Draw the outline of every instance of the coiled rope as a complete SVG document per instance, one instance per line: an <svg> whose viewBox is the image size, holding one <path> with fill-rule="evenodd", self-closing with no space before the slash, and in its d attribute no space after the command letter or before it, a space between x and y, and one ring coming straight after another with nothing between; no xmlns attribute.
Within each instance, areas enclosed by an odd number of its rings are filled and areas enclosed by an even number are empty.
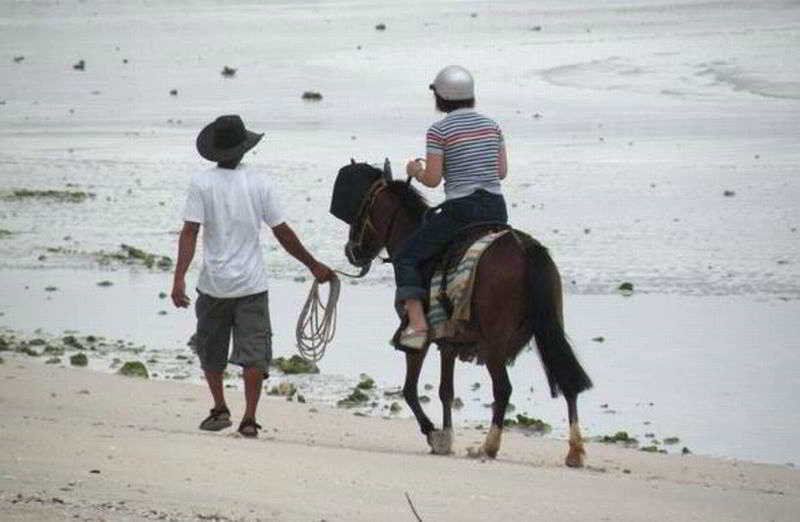
<svg viewBox="0 0 800 522"><path fill-rule="evenodd" d="M341 283L335 275L329 282L328 304L323 304L319 294L319 282L314 280L309 294L300 314L296 328L297 346L300 354L305 360L316 363L324 356L326 348L335 335L337 306Z"/></svg>
<svg viewBox="0 0 800 522"><path fill-rule="evenodd" d="M333 339L336 331L337 307L340 292L341 282L335 274L329 282L329 289L327 303L323 303L319 291L319 281L314 280L308 296L299 316L296 328L296 337L298 350L303 359L315 363L322 359L328 345ZM350 278L361 278L369 271L370 265L363 266L359 274L349 274L335 269L334 272Z"/></svg>

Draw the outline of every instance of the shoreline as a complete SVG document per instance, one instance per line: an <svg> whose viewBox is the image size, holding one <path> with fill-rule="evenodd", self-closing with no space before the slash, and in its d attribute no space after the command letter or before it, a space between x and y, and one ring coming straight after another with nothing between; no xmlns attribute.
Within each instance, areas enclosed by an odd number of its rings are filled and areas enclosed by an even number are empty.
<svg viewBox="0 0 800 522"><path fill-rule="evenodd" d="M800 312L800 302L761 300L757 297L615 296L565 295L568 332L597 387L580 396L579 409L584 438L604 438L624 431L642 447L679 455L684 447L698 455L790 466L800 463L790 435L800 428L800 416L791 414L793 372L800 356L792 347L800 336L800 326L790 320ZM47 338L54 337L67 350L60 363L66 367L77 349L62 341L69 335L85 345L89 368L107 374L116 372L124 362L139 360L157 380L193 382L207 394L196 356L186 344L195 324L192 310L175 310L161 293L168 291L169 273L126 270L113 272L60 270L43 273L20 270L0 270L0 293L11 298L0 306L0 332L7 327L28 339L43 339L30 348L43 353ZM390 395L403 384L404 358L385 343L394 326L390 287L378 285L347 285L340 296L337 335L319 366L320 374L284 375L276 369L265 385L265 395L274 388L294 390L310 404L332 406L351 394L364 375L376 381L367 401L349 411L376 417L409 418L411 414L401 397ZM550 398L545 389L541 366L534 353L524 352L509 370L514 387L508 419L521 415L546 422L552 429L546 438L567 439L564 400ZM459 363L456 374L456 395L464 406L454 410L454 424L466 428L488 424L492 399L490 382L484 367ZM274 358L295 355L294 326L310 282L271 281ZM438 396L438 354L430 353L423 369L419 392L431 399L424 407L435 423L442 419ZM227 384L235 394L239 388L238 368L230 366ZM706 367L717 367L710 395ZM776 385L765 388L760 384L767 375ZM96 286L100 280L114 281L110 287ZM94 346L84 342L88 335L96 339ZM46 354L41 365L55 354Z"/></svg>
<svg viewBox="0 0 800 522"><path fill-rule="evenodd" d="M48 520L109 518L117 520L212 518L218 520L414 520L404 494L408 494L423 520L481 521L492 515L509 521L529 518L532 511L547 512L549 520L601 519L630 520L691 520L793 520L800 506L800 472L785 467L689 456L668 456L632 451L606 444L587 443L587 467L574 471L563 466L567 442L525 435L506 429L498 460L486 461L465 458L466 448L481 442L485 431L456 428L453 456L431 456L413 421L354 416L350 412L322 406L262 398L259 420L265 427L258 440L242 439L231 429L215 434L195 429L209 402L204 389L185 383L138 379L10 360L0 367L0 392L4 413L0 423L0 470L0 504L7 520ZM241 394L232 393L229 401L236 421L243 408Z"/></svg>

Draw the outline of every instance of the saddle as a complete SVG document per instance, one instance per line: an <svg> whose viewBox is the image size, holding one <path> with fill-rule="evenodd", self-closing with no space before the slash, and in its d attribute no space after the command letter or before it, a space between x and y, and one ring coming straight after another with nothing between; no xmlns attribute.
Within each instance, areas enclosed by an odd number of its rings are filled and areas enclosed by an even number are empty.
<svg viewBox="0 0 800 522"><path fill-rule="evenodd" d="M465 319L469 314L469 298L472 292L471 286L474 281L474 272L479 256L501 232L512 230L510 226L504 223L477 223L458 232L446 249L440 256L425 263L421 268L430 298L426 304L427 312L435 337L447 337L452 334L453 328L443 328L442 324L453 319L455 306L449 293L450 289L466 302L459 308L460 312L455 319ZM465 259L466 254L470 254L469 259ZM451 284L453 288L447 288Z"/></svg>

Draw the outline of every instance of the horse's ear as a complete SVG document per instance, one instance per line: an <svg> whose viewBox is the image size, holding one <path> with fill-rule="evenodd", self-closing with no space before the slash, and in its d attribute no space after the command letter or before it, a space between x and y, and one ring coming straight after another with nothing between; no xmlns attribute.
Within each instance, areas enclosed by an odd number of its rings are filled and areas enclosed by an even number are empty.
<svg viewBox="0 0 800 522"><path fill-rule="evenodd" d="M387 156L385 160L383 168L384 177L388 183L389 182L392 181L392 176L391 165L390 161Z"/></svg>
<svg viewBox="0 0 800 522"><path fill-rule="evenodd" d="M355 165L356 163L355 159L351 157L351 165Z"/></svg>

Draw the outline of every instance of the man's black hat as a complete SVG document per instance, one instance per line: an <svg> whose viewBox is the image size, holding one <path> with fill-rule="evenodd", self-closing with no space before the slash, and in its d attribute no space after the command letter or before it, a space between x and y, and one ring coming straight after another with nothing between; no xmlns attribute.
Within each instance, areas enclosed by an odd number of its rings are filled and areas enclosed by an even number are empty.
<svg viewBox="0 0 800 522"><path fill-rule="evenodd" d="M247 130L240 116L236 115L223 115L205 127L199 134L196 141L197 150L202 157L213 162L226 162L239 158L256 145L264 135Z"/></svg>

